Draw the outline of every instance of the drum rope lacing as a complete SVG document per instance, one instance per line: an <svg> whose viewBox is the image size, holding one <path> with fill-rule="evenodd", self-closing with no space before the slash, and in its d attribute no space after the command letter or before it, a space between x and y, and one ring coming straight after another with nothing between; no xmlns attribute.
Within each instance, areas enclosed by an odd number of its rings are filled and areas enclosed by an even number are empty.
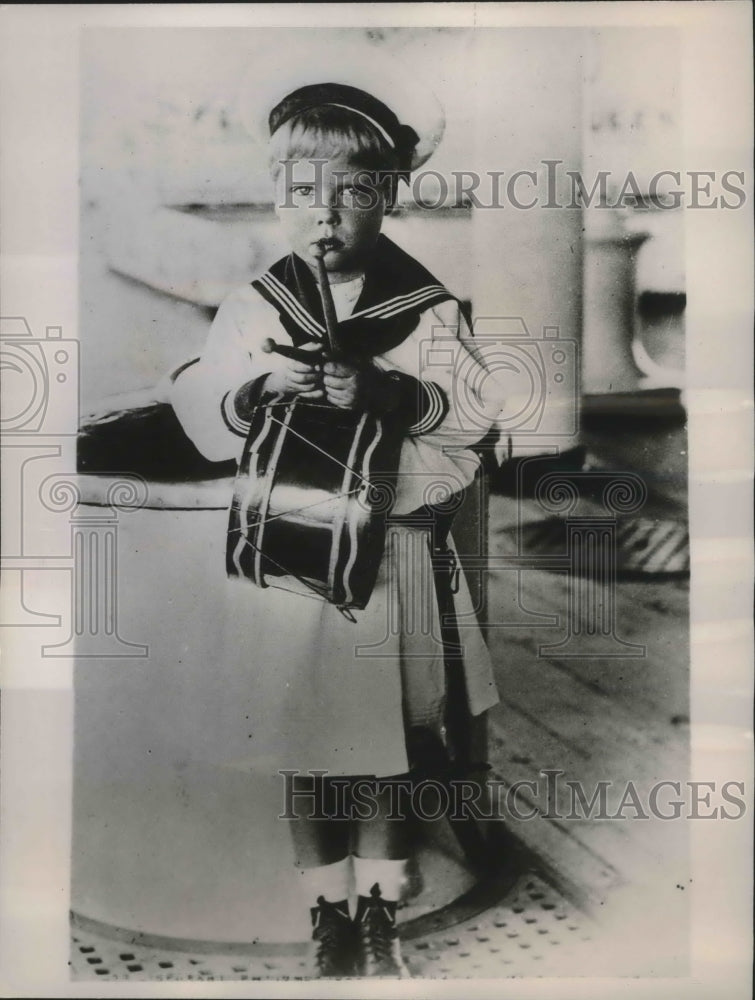
<svg viewBox="0 0 755 1000"><path fill-rule="evenodd" d="M325 498L267 516L255 522L255 526L263 527L280 517L288 517L292 514L298 514L323 504L331 503L335 500L359 494L366 487L370 487L370 481L355 468L343 462L283 421L270 414L268 418L270 422L286 428L287 432L296 437L360 481L359 485L353 489L340 491ZM321 589L309 580L299 575L279 562L252 541L248 534L249 524L244 527L236 529L235 534L244 534L246 543L255 551L310 591L318 598L327 600L327 588ZM336 604L337 610L349 621L353 623L357 621L349 607ZM275 406L281 405L281 396L279 395L267 404L259 404L258 408L269 411ZM307 405L331 409L321 404L307 403Z"/></svg>

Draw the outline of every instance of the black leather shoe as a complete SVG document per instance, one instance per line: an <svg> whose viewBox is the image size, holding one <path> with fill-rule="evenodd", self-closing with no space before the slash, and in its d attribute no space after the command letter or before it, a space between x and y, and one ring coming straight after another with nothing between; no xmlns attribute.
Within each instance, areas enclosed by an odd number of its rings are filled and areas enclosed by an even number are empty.
<svg viewBox="0 0 755 1000"><path fill-rule="evenodd" d="M312 961L314 974L320 978L336 978L356 975L355 963L357 955L355 927L349 915L347 899L336 903L330 903L320 896L315 907L311 908L312 926Z"/></svg>
<svg viewBox="0 0 755 1000"><path fill-rule="evenodd" d="M370 897L359 896L355 921L358 945L357 973L363 976L374 977L391 977L410 978L410 973L402 958L396 923L396 902L382 900L379 884L375 882L370 891Z"/></svg>

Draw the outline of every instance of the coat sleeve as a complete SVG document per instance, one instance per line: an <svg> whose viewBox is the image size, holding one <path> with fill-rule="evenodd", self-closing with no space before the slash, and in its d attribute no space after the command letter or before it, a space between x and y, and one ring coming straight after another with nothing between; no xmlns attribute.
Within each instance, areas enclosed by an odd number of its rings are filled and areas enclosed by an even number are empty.
<svg viewBox="0 0 755 1000"><path fill-rule="evenodd" d="M422 442L446 450L468 448L480 441L490 430L504 406L503 388L485 366L483 359L475 349L471 333L456 301L447 301L424 312L418 327L399 348L383 356L380 361L381 367L392 367L413 378L415 399L413 407L414 418L408 430L409 437L421 438Z"/></svg>
<svg viewBox="0 0 755 1000"><path fill-rule="evenodd" d="M170 392L170 402L185 432L205 458L212 461L239 460L249 428L247 417L255 394L259 392L267 375L279 367L281 360L277 355L264 354L260 348L262 340L276 334L277 316L253 289L244 288L228 297L219 307L200 358L181 369L174 378Z"/></svg>

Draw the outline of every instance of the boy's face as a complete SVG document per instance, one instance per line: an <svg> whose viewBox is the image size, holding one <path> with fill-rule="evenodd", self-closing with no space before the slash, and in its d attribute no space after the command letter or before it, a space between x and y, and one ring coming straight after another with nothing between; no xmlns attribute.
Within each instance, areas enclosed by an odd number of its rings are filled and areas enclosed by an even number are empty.
<svg viewBox="0 0 755 1000"><path fill-rule="evenodd" d="M333 275L333 280L347 280L363 270L379 234L386 208L385 188L379 184L374 174L355 165L348 158L306 159L285 161L281 166L276 182L276 211L292 249L316 273L316 258L324 246L325 268Z"/></svg>

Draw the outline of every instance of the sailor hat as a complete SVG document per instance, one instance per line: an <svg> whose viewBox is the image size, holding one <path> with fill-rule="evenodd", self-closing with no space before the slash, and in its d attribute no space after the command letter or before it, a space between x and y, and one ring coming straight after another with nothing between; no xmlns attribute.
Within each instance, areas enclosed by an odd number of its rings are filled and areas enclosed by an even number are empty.
<svg viewBox="0 0 755 1000"><path fill-rule="evenodd" d="M251 66L239 94L239 112L244 125L258 140L266 142L284 122L299 112L311 107L329 105L344 107L367 119L398 153L402 170L413 171L427 161L441 140L445 124L443 109L430 87L419 79L414 68L410 69L375 45L345 32L341 38L318 38L314 32L308 39L297 38L284 46L268 46L250 57Z"/></svg>

